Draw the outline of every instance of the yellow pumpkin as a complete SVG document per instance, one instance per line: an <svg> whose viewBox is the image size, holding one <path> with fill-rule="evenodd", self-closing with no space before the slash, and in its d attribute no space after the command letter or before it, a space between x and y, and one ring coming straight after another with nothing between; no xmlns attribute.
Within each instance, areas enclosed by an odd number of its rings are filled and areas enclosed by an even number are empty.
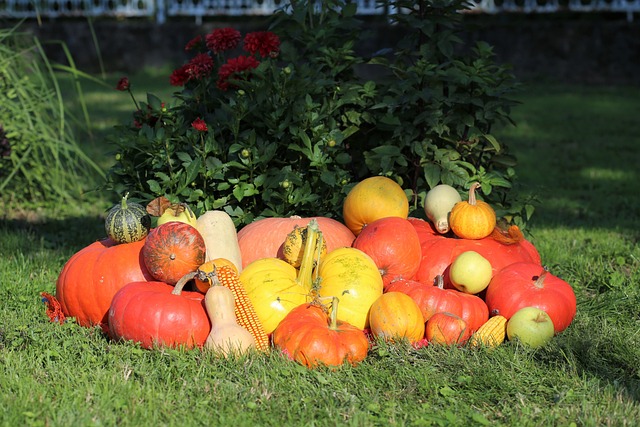
<svg viewBox="0 0 640 427"><path fill-rule="evenodd" d="M371 305L383 294L383 283L381 274L372 258L362 251L352 247L344 247L329 252L321 261L318 267L318 274L320 281L318 293L319 297L337 297L339 302L337 318L361 329L369 327L369 312Z"/></svg>
<svg viewBox="0 0 640 427"><path fill-rule="evenodd" d="M240 281L244 285L247 295L254 307L257 315L267 334L271 334L288 313L293 309L309 301L313 285L312 278L314 262L318 257L321 246L317 244L322 235L317 220L311 220L308 225L301 263L299 270L283 260L273 257L258 259L252 262L244 268L240 275Z"/></svg>
<svg viewBox="0 0 640 427"><path fill-rule="evenodd" d="M343 206L343 218L346 226L357 236L366 225L378 219L386 217L399 217L407 219L409 211L409 203L408 198L401 186L396 181L384 176L374 176L361 181L352 188L345 198Z"/></svg>
<svg viewBox="0 0 640 427"><path fill-rule="evenodd" d="M455 204L450 213L449 218L449 225L454 234L460 238L476 240L486 238L494 231L496 224L496 215L494 210L488 203L476 199L475 190L480 187L480 184L476 182L470 186L468 201L462 201Z"/></svg>

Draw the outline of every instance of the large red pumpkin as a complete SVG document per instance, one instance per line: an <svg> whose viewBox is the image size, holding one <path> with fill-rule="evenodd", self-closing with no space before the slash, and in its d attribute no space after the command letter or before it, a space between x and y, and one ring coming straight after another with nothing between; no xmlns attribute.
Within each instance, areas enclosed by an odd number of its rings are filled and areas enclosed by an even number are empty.
<svg viewBox="0 0 640 427"><path fill-rule="evenodd" d="M547 312L554 324L555 332L558 333L567 328L575 316L577 308L576 296L570 284L547 271L538 264L521 262L512 264L506 267L493 277L486 291L485 299L491 313L502 315L508 319L521 308L528 306L535 306Z"/></svg>
<svg viewBox="0 0 640 427"><path fill-rule="evenodd" d="M147 237L142 250L142 258L148 270L156 280L172 285L176 284L183 276L194 271L205 262L206 250L205 241L196 228L186 223L176 221L172 221L163 224L152 230Z"/></svg>
<svg viewBox="0 0 640 427"><path fill-rule="evenodd" d="M432 224L423 220L414 218L409 220L416 229L421 242L422 258L419 268L414 277L418 281L429 284L440 274L448 279L448 268L458 255L466 251L475 251L487 259L491 263L494 275L506 266L516 262L529 262L541 265L541 258L536 248L520 234L516 237L511 239L501 237L501 233L497 231L491 236L481 239L463 239L438 234ZM450 287L447 282L446 286Z"/></svg>
<svg viewBox="0 0 640 427"><path fill-rule="evenodd" d="M161 347L178 347L191 348L203 345L211 329L211 323L204 305L204 295L199 292L192 292L179 290L174 294L174 287L162 282L153 281L151 282L135 282L127 284L115 294L108 315L109 335L116 340L130 340L140 343L143 348L150 349Z"/></svg>
<svg viewBox="0 0 640 427"><path fill-rule="evenodd" d="M337 320L337 305L333 305L329 315L323 306L314 303L300 305L289 312L274 331L272 337L274 346L280 349L292 359L305 366L312 368L322 365L336 367L346 363L354 365L365 359L368 351L369 343L364 331L348 323ZM338 298L333 298L335 303Z"/></svg>
<svg viewBox="0 0 640 427"><path fill-rule="evenodd" d="M324 217L303 218L298 216L293 216L286 218L266 218L254 221L239 230L237 236L242 258L243 268L255 260L265 258L282 258L282 247L288 234L296 227L306 227L312 219L316 219L326 242L328 252L338 248L351 246L355 238L354 234L342 223L332 218Z"/></svg>
<svg viewBox="0 0 640 427"><path fill-rule="evenodd" d="M91 327L99 324L106 333L107 327L107 315L113 296L121 288L132 281L147 281L153 279L141 258L141 250L144 244L144 239L138 242L117 244L112 239L105 239L91 244L74 254L66 263L60 273L56 283L56 298L60 303L65 316L74 317L81 326Z"/></svg>
<svg viewBox="0 0 640 427"><path fill-rule="evenodd" d="M419 237L415 229L407 219L396 217L386 217L374 221L364 227L353 243L353 247L361 250L371 257L381 273L383 284L386 288L392 281L400 278L409 279L414 277L421 263L422 255Z"/></svg>
<svg viewBox="0 0 640 427"><path fill-rule="evenodd" d="M438 276L431 286L424 283L410 280L398 280L391 283L386 292L402 292L410 296L416 303L421 310L426 322L435 314L441 312L448 312L462 318L467 324L468 329L471 333L475 331L487 321L489 317L489 310L484 300L478 296L461 292L455 289L444 289L442 276Z"/></svg>

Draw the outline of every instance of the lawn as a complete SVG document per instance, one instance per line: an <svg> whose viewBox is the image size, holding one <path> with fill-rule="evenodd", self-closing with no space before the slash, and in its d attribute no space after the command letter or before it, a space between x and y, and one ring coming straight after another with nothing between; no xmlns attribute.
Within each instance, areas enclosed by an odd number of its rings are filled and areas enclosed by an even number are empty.
<svg viewBox="0 0 640 427"><path fill-rule="evenodd" d="M640 141L633 127L640 113L640 87L585 87L576 85L526 84L513 115L517 126L500 129L499 136L518 156L519 189L536 196L539 202L526 234L539 250L544 264L573 286L578 300L578 313L572 325L545 347L533 350L511 341L494 350L429 346L418 350L379 343L362 364L354 368L306 370L276 354L252 355L240 360L220 360L205 352L169 350L146 351L131 343L112 343L97 329L82 328L70 321L60 326L49 322L39 292L55 293L55 281L66 260L76 251L105 235L102 220L107 201L88 206L71 206L55 212L4 213L0 225L0 300L0 407L0 425L121 425L302 425L319 426L352 425L470 426L475 425L562 426L637 425L640 413L640 196L636 188ZM110 163L104 140L111 126L127 118L133 104L127 94L112 89L120 76L108 76L108 88L86 87L85 96L89 104L94 134L86 146L106 168ZM166 82L167 70L129 76L137 97L148 90L168 96L172 91Z"/></svg>

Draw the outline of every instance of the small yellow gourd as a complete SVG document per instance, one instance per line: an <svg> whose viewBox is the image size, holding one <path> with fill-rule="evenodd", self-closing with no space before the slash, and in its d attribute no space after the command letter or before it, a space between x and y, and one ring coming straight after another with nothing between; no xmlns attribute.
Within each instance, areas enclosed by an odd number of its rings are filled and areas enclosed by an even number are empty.
<svg viewBox="0 0 640 427"><path fill-rule="evenodd" d="M495 347L503 343L506 337L506 330L507 318L501 315L495 315L487 320L471 337L470 344L473 347L477 347L481 346L488 347Z"/></svg>
<svg viewBox="0 0 640 427"><path fill-rule="evenodd" d="M476 182L470 186L468 201L462 201L457 203L451 210L449 217L449 226L456 236L467 239L481 239L491 235L495 228L496 224L496 215L494 210L488 203L476 199L475 191L482 186Z"/></svg>
<svg viewBox="0 0 640 427"><path fill-rule="evenodd" d="M204 344L205 348L225 357L243 354L256 347L256 342L254 336L247 330L237 323L235 312L235 304L233 292L228 288L219 284L208 289L205 295L204 301L207 312L212 324L212 328Z"/></svg>
<svg viewBox="0 0 640 427"><path fill-rule="evenodd" d="M306 244L308 232L307 233L308 228L306 227L295 226L293 230L288 234L283 244L282 251L282 256L284 260L295 268L300 268ZM317 245L320 245L319 252L320 259L327 253L326 239L323 238L318 240ZM313 261L317 263L317 259Z"/></svg>

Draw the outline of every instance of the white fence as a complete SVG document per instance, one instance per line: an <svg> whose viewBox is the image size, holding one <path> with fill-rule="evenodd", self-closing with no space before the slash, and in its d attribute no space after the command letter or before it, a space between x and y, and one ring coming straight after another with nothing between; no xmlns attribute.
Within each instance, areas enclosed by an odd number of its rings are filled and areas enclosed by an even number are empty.
<svg viewBox="0 0 640 427"><path fill-rule="evenodd" d="M266 15L289 3L285 0L0 0L0 18L35 18L80 17L146 17L154 19L159 23L164 23L168 18L181 16L194 17L199 24L204 17L221 16ZM634 12L640 12L640 0L471 0L474 12L483 13L550 13L564 11L587 12L610 12L625 13L631 21ZM388 12L378 7L377 0L354 0L358 7L358 13L362 15L378 15Z"/></svg>

